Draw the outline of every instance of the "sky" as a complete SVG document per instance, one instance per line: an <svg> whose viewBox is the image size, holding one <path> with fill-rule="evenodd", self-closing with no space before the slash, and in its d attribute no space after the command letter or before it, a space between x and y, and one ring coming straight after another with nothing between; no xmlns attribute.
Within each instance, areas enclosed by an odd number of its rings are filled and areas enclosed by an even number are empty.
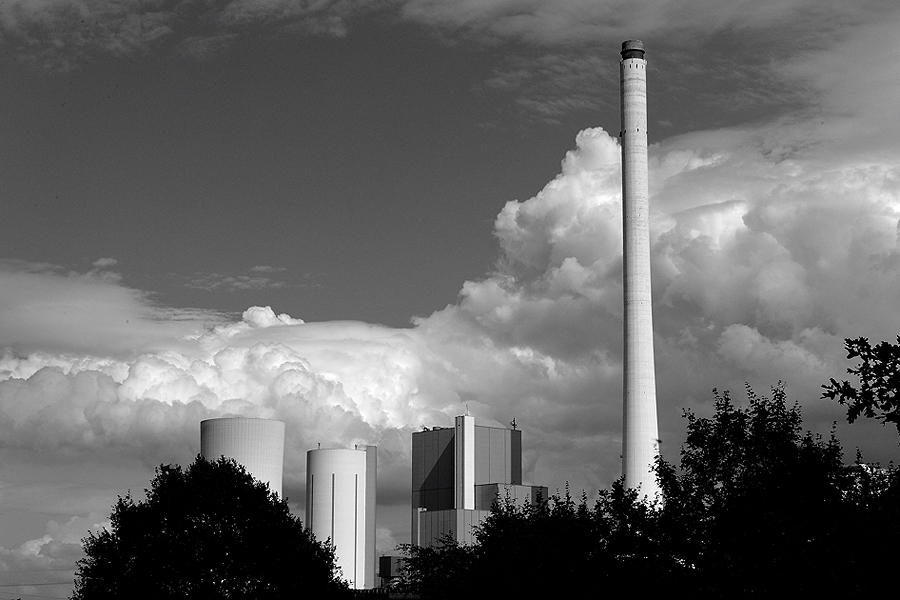
<svg viewBox="0 0 900 600"><path fill-rule="evenodd" d="M894 1L534 0L5 0L0 3L0 526L0 597L54 598L68 595L82 536L105 525L118 494L143 494L158 464L189 464L199 450L199 420L236 415L281 419L286 423L285 494L296 514L303 516L306 449L378 444L378 551L386 553L409 538L410 434L424 426L446 426L466 410L482 425L506 426L514 417L523 431L524 482L591 495L617 478L621 471L622 320L618 52L625 39L642 39L647 47L653 288L660 435L664 457L677 462L688 410L709 417L716 388L745 403L745 384L764 395L781 380L812 430L827 435L834 426L847 456L885 463L899 458L897 432L872 421L846 425L842 406L820 398L822 384L846 374L845 337L894 341L900 332L900 114L900 7Z"/></svg>

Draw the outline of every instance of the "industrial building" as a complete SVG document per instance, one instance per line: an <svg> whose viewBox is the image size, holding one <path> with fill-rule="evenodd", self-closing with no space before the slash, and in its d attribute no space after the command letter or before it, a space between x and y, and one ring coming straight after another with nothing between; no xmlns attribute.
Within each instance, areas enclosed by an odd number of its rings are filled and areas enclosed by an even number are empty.
<svg viewBox="0 0 900 600"><path fill-rule="evenodd" d="M200 421L201 455L208 460L216 460L222 456L233 459L244 467L255 479L268 484L270 490L282 496L284 441L285 426L283 422L268 419L250 418L218 418Z"/></svg>
<svg viewBox="0 0 900 600"><path fill-rule="evenodd" d="M374 445L353 449L324 449L308 450L307 457L306 505L306 523L318 540L323 542L330 539L335 548L336 562L352 589L370 589L375 587L375 540L377 450Z"/></svg>
<svg viewBox="0 0 900 600"><path fill-rule="evenodd" d="M442 536L449 534L460 543L474 543L473 530L488 514L495 500L508 497L515 503L535 502L540 498L547 498L547 487L522 485L522 432L514 427L510 429L475 425L474 416L457 416L454 427L437 427L412 434L412 522L411 533L412 543L423 546L433 546Z"/></svg>

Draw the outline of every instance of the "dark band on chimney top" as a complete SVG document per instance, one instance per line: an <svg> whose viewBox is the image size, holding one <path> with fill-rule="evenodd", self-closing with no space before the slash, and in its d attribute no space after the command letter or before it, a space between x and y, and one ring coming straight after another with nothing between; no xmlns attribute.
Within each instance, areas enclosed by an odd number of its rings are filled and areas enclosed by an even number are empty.
<svg viewBox="0 0 900 600"><path fill-rule="evenodd" d="M623 60L633 58L643 59L645 51L644 49L643 42L639 40L630 40L622 42L622 46L621 55Z"/></svg>

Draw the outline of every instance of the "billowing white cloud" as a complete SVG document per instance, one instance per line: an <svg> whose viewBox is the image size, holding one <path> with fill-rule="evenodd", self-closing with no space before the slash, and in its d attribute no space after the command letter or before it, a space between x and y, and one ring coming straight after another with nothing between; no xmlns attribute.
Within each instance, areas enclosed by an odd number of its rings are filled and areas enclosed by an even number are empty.
<svg viewBox="0 0 900 600"><path fill-rule="evenodd" d="M0 432L7 450L49 457L78 456L101 463L114 455L139 461L147 470L161 462L188 462L198 448L198 421L215 416L240 415L276 418L287 422L286 489L296 499L303 483L306 449L322 445L379 444L382 485L395 503L403 501L408 483L409 434L423 425L441 425L466 409L484 423L505 424L515 417L525 432L526 477L537 483L591 490L609 483L618 473L621 413L621 242L619 142L601 128L581 131L555 179L528 201L506 203L494 223L501 254L494 273L463 285L458 302L401 330L355 322L308 323L265 307L251 307L238 322L191 311L171 316L99 269L114 265L104 260L89 274L68 273L42 264L8 263L0 272L6 316L0 317L0 337L6 349L0 361ZM682 406L707 411L712 387L739 389L745 380L761 387L786 379L790 395L806 403L813 426L822 429L841 417L839 408L818 401L818 385L842 371L841 339L859 334L880 337L898 326L890 298L900 298L898 161L839 154L840 143L818 137L806 122L697 133L667 140L652 148L652 230L660 410L665 450L675 452L683 427L679 419Z"/></svg>
<svg viewBox="0 0 900 600"><path fill-rule="evenodd" d="M198 448L198 421L214 416L239 415L279 418L287 423L286 490L295 499L302 488L306 449L322 445L379 444L382 485L392 502L403 503L408 482L409 434L423 425L441 425L466 409L483 423L505 424L515 417L525 432L526 477L536 483L592 490L609 483L618 473L621 413L621 250L618 142L601 128L583 130L562 163L560 174L529 201L506 203L494 223L501 254L494 273L463 285L458 302L401 330L355 322L308 323L265 307L250 307L238 322L188 311L171 319L144 295L99 272L69 273L43 265L8 263L0 272L6 314L0 320L0 337L6 350L0 361L0 432L6 451L42 458L79 456L98 464L130 457L148 469L161 462L188 462ZM818 401L818 385L842 371L841 339L856 335L879 336L898 327L891 298L900 298L898 161L842 156L802 123L697 133L668 140L652 148L652 226L660 411L665 451L675 453L683 426L679 419L682 406L708 411L711 388L739 388L745 380L763 388L783 378L820 431L841 417L839 407ZM36 537L20 553L47 545ZM402 526L381 539L403 539Z"/></svg>
<svg viewBox="0 0 900 600"><path fill-rule="evenodd" d="M621 413L621 239L619 142L602 128L582 130L556 178L529 200L504 204L494 224L500 255L493 273L462 284L458 301L402 330L355 322L309 323L266 307L251 307L238 319L204 311L170 310L154 305L149 294L125 287L112 259L99 259L89 273L74 273L49 265L6 261L0 267L0 435L2 452L40 473L55 461L76 460L102 468L128 460L144 469L144 482L159 462L189 462L198 449L198 421L214 416L239 415L277 418L287 422L286 489L292 500L301 497L307 448L378 443L382 504L401 505L408 496L409 434L423 425L444 425L466 409L484 424L507 424L514 416L525 432L526 480L551 486L592 490L609 484L619 473ZM824 432L843 415L840 407L819 400L820 385L846 368L841 346L844 337L894 338L899 328L896 306L900 295L900 154L895 145L898 124L884 117L883 98L896 96L900 41L885 23L861 25L827 47L815 46L772 66L772 72L797 81L809 101L788 117L746 126L702 131L663 140L651 148L652 239L659 402L664 453L674 459L683 430L681 408L710 411L711 388L738 390L747 381L761 391L783 378L791 398L801 401L810 426ZM104 494L77 488L78 500L39 509L74 529L107 513L114 481L103 481ZM894 434L862 423L838 430L848 450L858 443L869 458L887 459L897 454ZM72 550L61 525L23 540L0 558L21 561ZM417 2L411 8L447 11L446 22L470 10L468 23L487 18L482 4L439 5ZM505 9L516 2L494 5L498 32L525 27L542 13L536 8L518 20ZM406 515L378 533L383 545L405 540ZM779 4L763 4L759 19L797 5ZM17 481L3 482L0 494L31 489ZM567 15L596 8L564 2ZM713 14L728 23L734 8L715 8ZM255 267L252 276L271 277L270 267ZM880 40L875 57L865 39ZM877 66L877 79L857 66ZM878 92L854 102L860 89Z"/></svg>

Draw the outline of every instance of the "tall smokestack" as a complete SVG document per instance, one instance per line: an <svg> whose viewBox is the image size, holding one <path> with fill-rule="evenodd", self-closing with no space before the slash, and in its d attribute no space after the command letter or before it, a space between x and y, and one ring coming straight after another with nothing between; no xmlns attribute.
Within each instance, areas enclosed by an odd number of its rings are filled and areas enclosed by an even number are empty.
<svg viewBox="0 0 900 600"><path fill-rule="evenodd" d="M626 488L640 488L640 493L653 499L659 490L655 476L651 469L659 450L652 317L648 185L646 66L643 43L638 40L629 40L622 43L620 67L622 174L624 262L624 368L623 469Z"/></svg>

